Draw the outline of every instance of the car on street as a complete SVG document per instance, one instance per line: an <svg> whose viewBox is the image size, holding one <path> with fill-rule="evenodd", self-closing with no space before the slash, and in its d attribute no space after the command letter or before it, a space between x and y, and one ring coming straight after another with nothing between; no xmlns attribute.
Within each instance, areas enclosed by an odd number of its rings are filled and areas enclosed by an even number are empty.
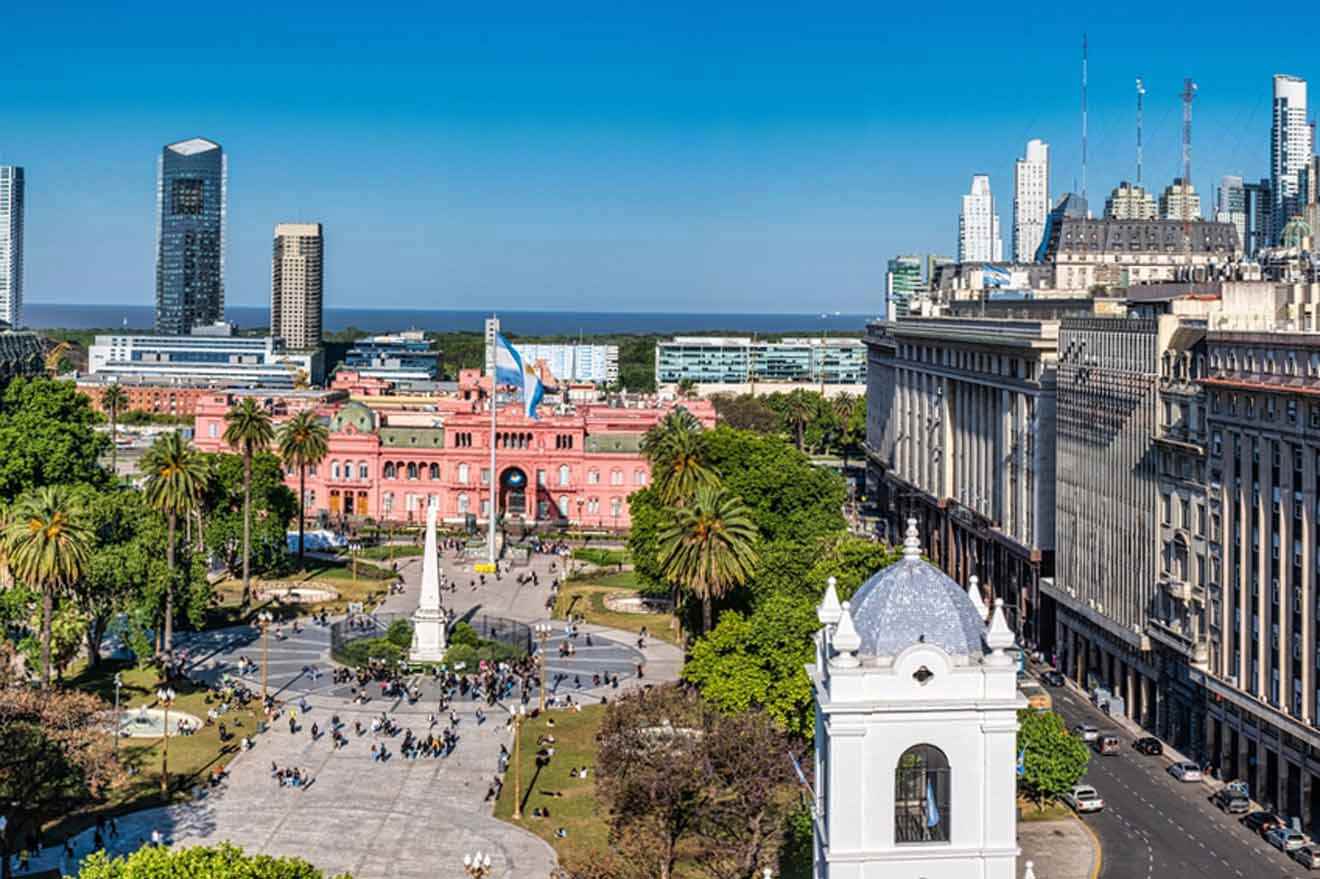
<svg viewBox="0 0 1320 879"><path fill-rule="evenodd" d="M1097 753L1103 755L1117 755L1121 749L1120 739L1115 735L1111 733L1102 733L1092 742L1092 746Z"/></svg>
<svg viewBox="0 0 1320 879"><path fill-rule="evenodd" d="M1078 813L1098 812L1104 809L1104 801L1093 786L1080 785L1074 787L1070 792L1064 795L1064 801Z"/></svg>
<svg viewBox="0 0 1320 879"><path fill-rule="evenodd" d="M1216 792L1212 798L1212 803L1227 814L1244 814L1250 811L1250 799L1240 792L1230 788L1223 788Z"/></svg>
<svg viewBox="0 0 1320 879"><path fill-rule="evenodd" d="M1299 831L1288 827L1277 827L1272 829L1265 834L1265 841L1284 852L1291 852L1307 845L1309 841L1306 836Z"/></svg>
<svg viewBox="0 0 1320 879"><path fill-rule="evenodd" d="M1169 766L1168 771L1173 777L1183 782L1199 782L1203 779L1200 768L1196 763L1189 761L1176 761Z"/></svg>
<svg viewBox="0 0 1320 879"><path fill-rule="evenodd" d="M1139 752L1146 755L1161 755L1163 752L1162 744L1157 738L1147 736L1136 739L1133 743L1133 748Z"/></svg>
<svg viewBox="0 0 1320 879"><path fill-rule="evenodd" d="M1049 669L1042 673L1040 677L1042 683L1047 686L1056 688L1064 686L1065 679L1062 673L1053 669Z"/></svg>
<svg viewBox="0 0 1320 879"><path fill-rule="evenodd" d="M1099 735L1098 729L1093 725L1086 723L1079 723L1073 727L1073 733L1085 742L1089 743L1095 741Z"/></svg>
<svg viewBox="0 0 1320 879"><path fill-rule="evenodd" d="M1320 869L1320 849L1312 845L1307 845L1293 850L1290 854L1290 856L1308 870L1313 870Z"/></svg>
<svg viewBox="0 0 1320 879"><path fill-rule="evenodd" d="M1261 811L1255 811L1244 816L1241 820L1242 825L1251 831L1263 836L1271 830L1284 824L1283 820L1278 816L1272 813Z"/></svg>

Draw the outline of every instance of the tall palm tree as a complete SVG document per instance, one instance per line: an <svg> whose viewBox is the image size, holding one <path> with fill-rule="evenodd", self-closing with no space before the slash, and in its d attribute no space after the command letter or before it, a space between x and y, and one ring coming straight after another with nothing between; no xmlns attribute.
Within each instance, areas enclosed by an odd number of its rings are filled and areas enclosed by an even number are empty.
<svg viewBox="0 0 1320 879"><path fill-rule="evenodd" d="M230 409L225 416L226 426L223 436L224 441L229 445L240 450L243 457L243 489L244 493L242 577L243 581L242 604L246 609L250 602L251 500L252 463L255 451L268 449L274 440L274 432L270 414L251 397L245 397L241 402Z"/></svg>
<svg viewBox="0 0 1320 879"><path fill-rule="evenodd" d="M715 483L717 476L708 464L701 422L684 407L676 407L644 435L641 444L641 452L652 467L652 481L664 503L681 506L699 486Z"/></svg>
<svg viewBox="0 0 1320 879"><path fill-rule="evenodd" d="M81 577L89 563L93 540L92 530L83 508L68 485L44 486L24 495L17 502L4 535L8 563L16 577L42 593L41 680L43 689L49 689L51 666L51 639L54 599L57 592L67 589Z"/></svg>
<svg viewBox="0 0 1320 879"><path fill-rule="evenodd" d="M756 545L758 534L751 512L738 497L721 486L705 485L697 490L690 505L672 510L670 519L658 536L660 565L668 581L699 598L702 603L703 633L711 631L713 601L746 582L751 576L757 563Z"/></svg>
<svg viewBox="0 0 1320 879"><path fill-rule="evenodd" d="M112 465L112 474L116 474L117 466L117 421L119 413L128 405L128 398L126 393L120 385L116 382L105 388L101 395L101 406L109 415L112 434L112 445L111 449Z"/></svg>
<svg viewBox="0 0 1320 879"><path fill-rule="evenodd" d="M860 404L859 398L851 394L844 392L834 398L832 407L839 424L839 442L843 459L843 467L846 474L848 461L848 453L854 439L851 428L851 424Z"/></svg>
<svg viewBox="0 0 1320 879"><path fill-rule="evenodd" d="M642 439L640 449L644 456L654 465L655 458L676 435L687 433L699 433L703 430L701 423L686 407L678 406L669 411L663 418L649 429Z"/></svg>
<svg viewBox="0 0 1320 879"><path fill-rule="evenodd" d="M804 447L805 430L815 413L807 396L798 390L788 395L784 416L787 424L794 433L796 447L801 451Z"/></svg>
<svg viewBox="0 0 1320 879"><path fill-rule="evenodd" d="M304 410L283 424L278 432L279 453L285 467L297 467L299 474L299 521L298 556L299 568L303 568L304 554L305 492L306 467L320 464L328 452L329 431L312 410Z"/></svg>
<svg viewBox="0 0 1320 879"><path fill-rule="evenodd" d="M172 650L174 581L176 577L176 532L180 515L187 518L195 511L206 485L209 471L205 458L185 441L179 432L173 431L159 437L143 456L139 464L140 472L146 477L145 490L146 500L151 506L165 515L167 520L167 537L166 556L171 578L166 588L163 633L163 650L168 655Z"/></svg>

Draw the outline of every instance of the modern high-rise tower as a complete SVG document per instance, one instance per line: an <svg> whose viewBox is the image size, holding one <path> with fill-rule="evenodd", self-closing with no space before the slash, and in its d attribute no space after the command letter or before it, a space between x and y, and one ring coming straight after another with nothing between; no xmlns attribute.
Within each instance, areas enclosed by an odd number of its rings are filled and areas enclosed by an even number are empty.
<svg viewBox="0 0 1320 879"><path fill-rule="evenodd" d="M275 225L272 262L271 335L283 338L290 349L309 350L320 347L322 336L323 267L323 240L321 223L285 223Z"/></svg>
<svg viewBox="0 0 1320 879"><path fill-rule="evenodd" d="M1248 253L1248 224L1247 199L1243 177L1235 175L1224 175L1217 190L1215 221L1233 223L1238 233L1238 239L1244 253Z"/></svg>
<svg viewBox="0 0 1320 879"><path fill-rule="evenodd" d="M158 239L156 273L156 332L168 334L188 334L194 326L211 324L224 319L224 232L226 208L226 158L220 145L204 138L194 138L165 146L158 162Z"/></svg>
<svg viewBox="0 0 1320 879"><path fill-rule="evenodd" d="M892 320L908 316L912 298L922 289L922 259L918 256L906 255L892 258L888 262L886 277L886 300L885 319Z"/></svg>
<svg viewBox="0 0 1320 879"><path fill-rule="evenodd" d="M1307 119L1307 84L1305 80L1294 76L1279 74L1273 77L1273 103L1271 137L1271 184L1273 225L1272 230L1276 239L1290 218L1303 212L1299 199L1300 177L1312 155L1312 132Z"/></svg>
<svg viewBox="0 0 1320 879"><path fill-rule="evenodd" d="M963 196L959 221L958 262L996 262L1003 260L999 218L994 209L994 203L988 175L973 175L970 193Z"/></svg>
<svg viewBox="0 0 1320 879"><path fill-rule="evenodd" d="M12 326L18 326L21 322L23 283L23 223L24 201L24 173L21 167L0 165L0 320Z"/></svg>
<svg viewBox="0 0 1320 879"><path fill-rule="evenodd" d="M1050 207L1049 184L1049 145L1038 139L1033 139L1027 143L1024 157L1016 161L1013 212L1013 258L1015 262L1024 263L1033 261L1042 239L1047 215Z"/></svg>

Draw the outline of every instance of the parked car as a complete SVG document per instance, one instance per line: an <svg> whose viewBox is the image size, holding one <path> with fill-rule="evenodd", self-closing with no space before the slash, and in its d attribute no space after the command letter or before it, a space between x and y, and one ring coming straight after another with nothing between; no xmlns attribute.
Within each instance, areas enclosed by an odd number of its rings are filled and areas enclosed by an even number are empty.
<svg viewBox="0 0 1320 879"><path fill-rule="evenodd" d="M1062 673L1053 669L1049 669L1041 674L1041 681L1047 686L1056 688L1064 686L1065 679Z"/></svg>
<svg viewBox="0 0 1320 879"><path fill-rule="evenodd" d="M1092 742L1092 746L1096 752L1102 755L1115 755L1119 753L1121 748L1120 740L1117 736L1110 733L1105 733L1097 736L1097 738Z"/></svg>
<svg viewBox="0 0 1320 879"><path fill-rule="evenodd" d="M1237 791L1230 788L1223 788L1216 792L1212 798L1212 802L1225 813L1232 814L1244 814L1250 811L1251 807L1249 798Z"/></svg>
<svg viewBox="0 0 1320 879"><path fill-rule="evenodd" d="M1320 849L1312 845L1308 845L1293 850L1290 854L1291 857L1309 870L1313 870L1320 869Z"/></svg>
<svg viewBox="0 0 1320 879"><path fill-rule="evenodd" d="M1200 768L1196 763L1189 761L1178 761L1171 764L1168 769L1169 773L1175 778L1183 782L1199 782L1203 779Z"/></svg>
<svg viewBox="0 0 1320 879"><path fill-rule="evenodd" d="M1240 820L1244 827L1263 836L1269 831L1284 824L1283 820L1275 814L1262 811L1255 811L1246 815Z"/></svg>
<svg viewBox="0 0 1320 879"><path fill-rule="evenodd" d="M1089 743L1095 741L1099 734L1098 730L1095 726L1085 723L1081 723L1073 726L1073 733L1079 737L1085 742Z"/></svg>
<svg viewBox="0 0 1320 879"><path fill-rule="evenodd" d="M1300 831L1287 827L1276 827L1265 833L1265 841L1282 851L1289 852L1302 848L1308 844L1308 840Z"/></svg>
<svg viewBox="0 0 1320 879"><path fill-rule="evenodd" d="M1145 755L1161 755L1163 751L1162 743L1156 738L1147 736L1136 739L1133 744L1134 749Z"/></svg>
<svg viewBox="0 0 1320 879"><path fill-rule="evenodd" d="M1080 785L1074 787L1070 793L1064 795L1064 801L1078 813L1085 813L1101 811L1104 807L1104 802L1094 787L1086 785Z"/></svg>

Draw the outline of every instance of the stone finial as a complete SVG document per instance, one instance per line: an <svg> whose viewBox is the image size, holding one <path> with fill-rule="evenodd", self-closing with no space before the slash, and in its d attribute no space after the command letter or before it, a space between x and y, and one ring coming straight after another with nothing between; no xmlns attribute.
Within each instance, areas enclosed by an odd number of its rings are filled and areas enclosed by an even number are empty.
<svg viewBox="0 0 1320 879"><path fill-rule="evenodd" d="M979 617L982 621L989 621L990 611L985 604L981 592L979 585L979 578L973 574L969 579L967 590L967 594L976 610Z"/></svg>
<svg viewBox="0 0 1320 879"><path fill-rule="evenodd" d="M840 617L831 639L831 646L836 654L832 660L832 664L839 667L854 667L860 664L855 654L861 645L861 639L854 625L851 615L849 602L843 602Z"/></svg>
<svg viewBox="0 0 1320 879"><path fill-rule="evenodd" d="M919 559L921 555L922 550L919 533L917 527L917 519L910 517L907 521L907 528L903 548L903 557L907 559Z"/></svg>
<svg viewBox="0 0 1320 879"><path fill-rule="evenodd" d="M837 580L832 576L827 579L827 589L821 602L817 609L818 620L823 625L832 625L838 623L842 610L838 597L836 588Z"/></svg>
<svg viewBox="0 0 1320 879"><path fill-rule="evenodd" d="M994 605L994 611L985 636L985 643L1001 661L1008 661L1005 650L1013 645L1015 641L1014 635L1006 623L1003 607L1003 599L996 599Z"/></svg>

